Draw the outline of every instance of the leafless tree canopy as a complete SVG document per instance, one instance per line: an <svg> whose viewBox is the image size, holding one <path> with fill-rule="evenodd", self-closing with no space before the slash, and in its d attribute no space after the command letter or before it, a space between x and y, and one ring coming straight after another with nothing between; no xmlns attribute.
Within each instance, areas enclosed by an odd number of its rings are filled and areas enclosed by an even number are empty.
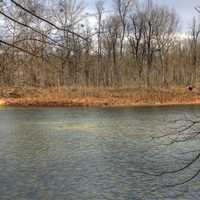
<svg viewBox="0 0 200 200"><path fill-rule="evenodd" d="M40 0L3 0L0 4L0 27L1 31L0 36L1 41L0 52L1 61L0 64L0 77L1 85L10 86L32 86L39 87L82 86L109 87L122 86L122 87L133 86L144 87L193 84L198 83L200 70L198 66L199 62L199 23L197 19L193 20L190 37L183 39L177 37L179 21L178 17L175 11L168 8L156 5L150 0L143 2L132 0L113 0L113 8L108 12L104 5L104 1L98 0L96 3L96 11L93 15L86 12L87 5L83 1L73 0L44 1Z"/></svg>

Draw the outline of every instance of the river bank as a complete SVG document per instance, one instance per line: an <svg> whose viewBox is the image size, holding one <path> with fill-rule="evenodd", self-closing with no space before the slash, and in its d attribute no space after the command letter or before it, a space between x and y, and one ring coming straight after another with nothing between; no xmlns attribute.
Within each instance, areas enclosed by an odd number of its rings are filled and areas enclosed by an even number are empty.
<svg viewBox="0 0 200 200"><path fill-rule="evenodd" d="M46 89L30 88L8 88L0 88L0 104L7 106L54 106L77 107L108 107L131 106L155 106L178 105L196 105L200 104L200 94L198 89L194 89L193 91L189 91L188 88L161 88L157 89L153 88L149 89L141 88L81 88L50 88Z"/></svg>

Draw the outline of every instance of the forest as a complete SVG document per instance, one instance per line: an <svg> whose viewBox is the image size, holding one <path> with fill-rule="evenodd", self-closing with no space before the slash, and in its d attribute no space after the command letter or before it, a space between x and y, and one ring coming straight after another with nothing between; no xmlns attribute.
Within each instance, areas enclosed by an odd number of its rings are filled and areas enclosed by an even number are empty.
<svg viewBox="0 0 200 200"><path fill-rule="evenodd" d="M0 17L0 55L1 59L0 66L0 81L3 86L59 87L68 86L117 87L155 87L180 86L198 84L200 71L199 64L199 42L200 24L197 18L191 19L190 29L185 37L181 37L179 33L181 24L179 17L174 9L157 5L151 0L143 2L131 0L113 0L113 7L108 11L104 6L104 2L101 0L96 1L96 13L87 13L87 7L83 2L75 0L44 1L38 0L25 0L11 1L1 0Z"/></svg>

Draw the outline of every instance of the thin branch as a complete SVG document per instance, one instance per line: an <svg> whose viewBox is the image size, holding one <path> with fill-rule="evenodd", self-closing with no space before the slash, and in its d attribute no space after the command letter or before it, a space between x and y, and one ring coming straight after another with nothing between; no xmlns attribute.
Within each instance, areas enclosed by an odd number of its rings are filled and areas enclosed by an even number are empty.
<svg viewBox="0 0 200 200"><path fill-rule="evenodd" d="M86 41L89 39L87 38L86 38L79 34L75 32L68 29L59 27L53 23L46 19L40 16L26 8L20 4L13 0L11 0L11 2L21 9L33 16L46 23L50 25L58 30L71 33L72 34Z"/></svg>
<svg viewBox="0 0 200 200"><path fill-rule="evenodd" d="M15 23L16 23L27 28L28 28L37 33L48 39L56 44L60 47L65 48L65 47L58 42L47 35L39 31L28 25L24 23L20 22L4 13L5 12L0 11L0 14L7 18Z"/></svg>
<svg viewBox="0 0 200 200"><path fill-rule="evenodd" d="M194 175L183 182L178 183L174 184L166 185L166 187L174 187L186 184L187 183L188 183L196 178L200 173L200 168Z"/></svg>
<svg viewBox="0 0 200 200"><path fill-rule="evenodd" d="M43 41L43 42L48 44L58 46L56 47L60 47L64 49L70 50L74 52L75 52L79 51L83 49L88 45L86 45L82 47L77 49L73 49L65 46L61 44L56 40L43 33L32 27L24 23L20 22L4 13L5 12L0 11L0 14L7 18L15 23L16 23L27 28L28 28L33 31L48 39L54 43L45 42ZM95 33L90 36L91 37L92 37L97 33ZM40 40L36 39L34 40L38 40L38 41ZM42 41L39 41L41 42L42 42Z"/></svg>
<svg viewBox="0 0 200 200"><path fill-rule="evenodd" d="M188 168L192 166L196 161L200 159L200 152L195 158L183 167L179 169L175 170L169 171L158 173L156 174L157 173L153 173L155 174L151 173L139 171L134 171L137 173L141 173L146 175L158 177L170 174L176 174L182 171L183 171Z"/></svg>
<svg viewBox="0 0 200 200"><path fill-rule="evenodd" d="M39 56L32 53L31 52L24 49L20 47L16 46L13 44L7 42L0 39L0 43L6 45L6 46L10 46L11 47L19 50L32 56L35 57L42 59L44 59Z"/></svg>

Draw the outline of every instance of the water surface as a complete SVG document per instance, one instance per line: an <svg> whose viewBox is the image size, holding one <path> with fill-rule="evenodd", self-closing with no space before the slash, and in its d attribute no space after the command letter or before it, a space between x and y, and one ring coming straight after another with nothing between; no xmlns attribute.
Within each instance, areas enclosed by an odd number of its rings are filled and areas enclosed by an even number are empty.
<svg viewBox="0 0 200 200"><path fill-rule="evenodd" d="M200 141L196 140L187 143L183 143L172 145L161 145L167 143L167 139L157 140L152 140L152 136L157 136L175 130L173 120L186 118L193 119L200 115L200 107L196 106L191 106L183 107L152 107L136 108L8 108L0 107L0 199L5 200L100 200L135 200L178 199L182 200L197 199L200 195L200 191L199 176L188 184L171 188L164 187L168 184L172 184L184 180L192 175L199 168L199 163L195 164L192 168L176 175L169 175L161 177L154 177L141 172L155 172L180 168L193 158L194 154L188 154L180 156L182 152L193 149L197 149Z"/></svg>

